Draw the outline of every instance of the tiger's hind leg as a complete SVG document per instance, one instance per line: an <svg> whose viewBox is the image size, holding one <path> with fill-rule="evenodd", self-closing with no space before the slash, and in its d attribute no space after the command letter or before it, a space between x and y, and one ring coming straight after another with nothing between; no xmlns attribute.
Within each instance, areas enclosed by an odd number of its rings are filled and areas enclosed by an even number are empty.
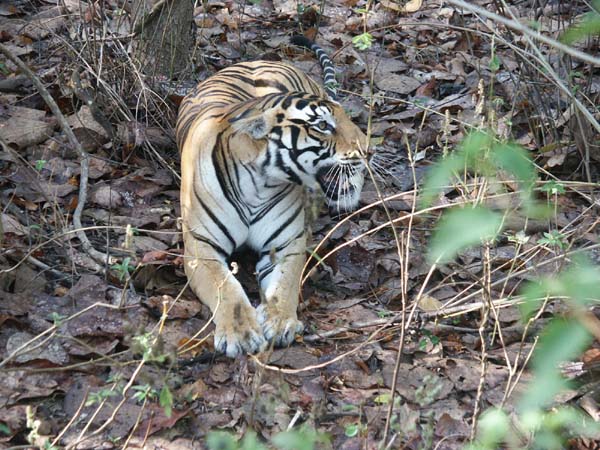
<svg viewBox="0 0 600 450"><path fill-rule="evenodd" d="M258 308L258 318L263 328L265 338L276 346L287 346L293 342L295 335L303 331L303 324L297 319L297 309L299 296L301 272L305 261L306 241L306 235L302 231L300 236L285 244L284 248L275 246L263 249L257 268L258 277L261 289L261 304Z"/></svg>
<svg viewBox="0 0 600 450"><path fill-rule="evenodd" d="M209 307L214 316L215 327L214 341L216 350L225 354L232 359L242 353L254 353L264 350L267 345L256 311L251 305L243 288L228 267L225 258L209 244L195 238L184 226L185 262L185 270L191 288L201 301Z"/></svg>

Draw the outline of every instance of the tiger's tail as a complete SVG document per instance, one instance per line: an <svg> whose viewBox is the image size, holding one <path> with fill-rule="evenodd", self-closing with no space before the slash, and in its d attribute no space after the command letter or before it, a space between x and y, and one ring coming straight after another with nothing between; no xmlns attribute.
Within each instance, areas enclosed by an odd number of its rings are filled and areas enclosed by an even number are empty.
<svg viewBox="0 0 600 450"><path fill-rule="evenodd" d="M302 35L295 35L290 38L290 42L298 46L306 48L314 52L322 68L324 75L324 89L332 100L337 100L337 88L338 84L335 75L335 70L333 62L322 48L306 37Z"/></svg>

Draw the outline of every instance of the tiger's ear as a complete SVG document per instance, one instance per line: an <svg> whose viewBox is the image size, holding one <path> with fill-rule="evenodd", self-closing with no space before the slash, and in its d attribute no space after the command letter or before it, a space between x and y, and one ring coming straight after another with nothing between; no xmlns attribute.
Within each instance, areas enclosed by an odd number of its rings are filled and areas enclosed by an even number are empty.
<svg viewBox="0 0 600 450"><path fill-rule="evenodd" d="M242 113L231 118L229 120L235 130L243 132L255 139L262 139L267 136L271 127L269 121L269 116L264 111L260 111L254 108L249 108Z"/></svg>

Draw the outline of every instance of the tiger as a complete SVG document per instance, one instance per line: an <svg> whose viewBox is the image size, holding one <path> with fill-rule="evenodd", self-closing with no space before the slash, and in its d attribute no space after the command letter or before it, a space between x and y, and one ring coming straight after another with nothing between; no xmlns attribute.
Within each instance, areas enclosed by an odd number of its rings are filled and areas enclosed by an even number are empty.
<svg viewBox="0 0 600 450"><path fill-rule="evenodd" d="M325 75L323 88L305 73L288 63L268 61L241 62L221 70L196 86L181 102L176 125L176 138L181 156L181 211L184 248L184 269L193 293L213 312L215 350L231 358L264 351L271 346L284 347L291 344L304 327L297 315L301 275L306 258L307 246L304 197L306 189L321 190L331 211L350 211L356 209L364 181L367 137L350 119L336 99L334 65L324 50L304 36L292 36L291 43L313 50ZM227 264L231 254L243 246L257 252L256 274L260 293L260 305L254 309L243 287Z"/></svg>

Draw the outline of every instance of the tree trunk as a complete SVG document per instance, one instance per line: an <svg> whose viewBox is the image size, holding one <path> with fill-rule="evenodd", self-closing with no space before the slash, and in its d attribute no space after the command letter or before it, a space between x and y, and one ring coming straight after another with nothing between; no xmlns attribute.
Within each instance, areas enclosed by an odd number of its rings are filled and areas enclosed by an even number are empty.
<svg viewBox="0 0 600 450"><path fill-rule="evenodd" d="M154 77L158 76L170 79L187 77L190 73L191 57L195 42L195 31L193 15L194 9L193 0L134 0L132 11L135 18L136 16L134 31L137 35L134 54L137 59L144 74Z"/></svg>

